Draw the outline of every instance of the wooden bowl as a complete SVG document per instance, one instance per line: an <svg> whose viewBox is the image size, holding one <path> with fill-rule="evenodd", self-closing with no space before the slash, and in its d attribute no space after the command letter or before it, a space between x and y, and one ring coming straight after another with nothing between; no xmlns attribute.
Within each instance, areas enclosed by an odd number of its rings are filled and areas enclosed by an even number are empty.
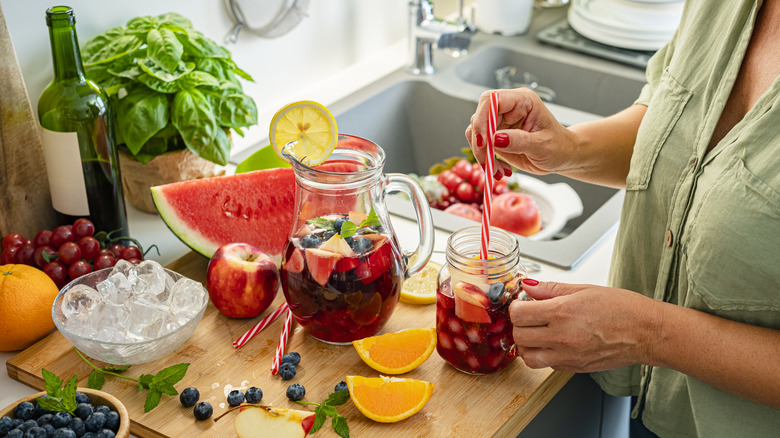
<svg viewBox="0 0 780 438"><path fill-rule="evenodd" d="M93 405L97 406L101 404L106 405L117 411L120 417L120 425L115 438L128 438L130 433L130 419L127 411L124 405L117 398L112 395L102 391L79 387L77 391L84 393L92 400ZM34 402L34 400L46 394L45 392L38 392L38 393L25 397L14 402L8 406L0 410L0 418L7 415L13 418L14 410L18 404L25 401Z"/></svg>

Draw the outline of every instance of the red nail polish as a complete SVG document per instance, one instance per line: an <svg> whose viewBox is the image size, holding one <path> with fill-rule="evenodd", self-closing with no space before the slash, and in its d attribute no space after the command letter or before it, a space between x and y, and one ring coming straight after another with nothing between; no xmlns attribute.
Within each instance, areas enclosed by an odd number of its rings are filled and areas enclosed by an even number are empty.
<svg viewBox="0 0 780 438"><path fill-rule="evenodd" d="M483 139L480 133L476 135L477 146L479 147L483 147Z"/></svg>
<svg viewBox="0 0 780 438"><path fill-rule="evenodd" d="M504 175L508 177L512 175L512 170L508 168L505 168L504 171Z"/></svg>
<svg viewBox="0 0 780 438"><path fill-rule="evenodd" d="M504 133L499 133L494 135L494 146L500 148L505 148L510 145L509 144L509 139L508 134Z"/></svg>
<svg viewBox="0 0 780 438"><path fill-rule="evenodd" d="M502 177L503 176L501 172L500 171L496 171L494 175L494 179L496 180L500 180Z"/></svg>
<svg viewBox="0 0 780 438"><path fill-rule="evenodd" d="M539 285L539 281L533 279L527 278L526 278L522 280L523 284L530 286L535 286Z"/></svg>

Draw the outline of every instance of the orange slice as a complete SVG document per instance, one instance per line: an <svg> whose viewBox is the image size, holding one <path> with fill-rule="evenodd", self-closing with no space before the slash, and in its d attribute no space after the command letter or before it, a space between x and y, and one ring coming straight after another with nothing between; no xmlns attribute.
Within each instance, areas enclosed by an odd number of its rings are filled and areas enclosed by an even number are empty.
<svg viewBox="0 0 780 438"><path fill-rule="evenodd" d="M415 369L429 358L435 348L437 336L435 328L416 328L366 338L352 342L361 359L373 369L386 374L401 374Z"/></svg>
<svg viewBox="0 0 780 438"><path fill-rule="evenodd" d="M382 376L377 378L370 378L359 376L347 376L346 379L351 399L360 412L369 418L377 422L390 423L397 422L407 418L420 411L431 397L434 387L432 383L420 380L399 378Z"/></svg>

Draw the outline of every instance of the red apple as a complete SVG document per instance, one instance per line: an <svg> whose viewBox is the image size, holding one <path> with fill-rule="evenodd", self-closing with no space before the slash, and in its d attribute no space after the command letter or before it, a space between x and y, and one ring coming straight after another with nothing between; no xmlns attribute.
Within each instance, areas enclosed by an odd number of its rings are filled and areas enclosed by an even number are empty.
<svg viewBox="0 0 780 438"><path fill-rule="evenodd" d="M489 305L489 299L479 288L471 284L460 281L453 287L455 306L455 314L464 321L482 323L490 323L491 319L486 309Z"/></svg>
<svg viewBox="0 0 780 438"><path fill-rule="evenodd" d="M509 192L496 196L492 201L492 207L491 224L503 229L520 235L527 236L537 233L541 228L541 217L537 206L533 198L529 195L523 193Z"/></svg>
<svg viewBox="0 0 780 438"><path fill-rule="evenodd" d="M472 205L468 204L461 203L457 203L448 207L444 210L445 212L479 222L482 220L482 214L480 210Z"/></svg>
<svg viewBox="0 0 780 438"><path fill-rule="evenodd" d="M266 255L253 245L245 243L231 243L222 246L214 253L209 263L207 273L207 288L211 299L217 309L226 316L234 318L249 318L257 316L269 307L278 292L279 284L279 272L274 262Z"/></svg>
<svg viewBox="0 0 780 438"><path fill-rule="evenodd" d="M313 412L264 406L242 406L239 413L234 421L234 428L238 438L273 437L305 437L313 427L315 416Z"/></svg>

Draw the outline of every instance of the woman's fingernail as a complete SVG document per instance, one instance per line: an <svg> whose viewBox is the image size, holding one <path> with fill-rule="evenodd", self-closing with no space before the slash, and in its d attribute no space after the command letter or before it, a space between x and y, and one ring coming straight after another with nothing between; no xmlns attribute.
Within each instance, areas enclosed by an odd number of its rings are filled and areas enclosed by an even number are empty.
<svg viewBox="0 0 780 438"><path fill-rule="evenodd" d="M483 147L483 139L480 133L476 135L477 146L479 147Z"/></svg>
<svg viewBox="0 0 780 438"><path fill-rule="evenodd" d="M512 175L512 170L508 168L505 168L504 171L504 175L508 177Z"/></svg>
<svg viewBox="0 0 780 438"><path fill-rule="evenodd" d="M494 179L496 180L500 180L502 177L503 176L501 172L500 171L496 171L494 175Z"/></svg>
<svg viewBox="0 0 780 438"><path fill-rule="evenodd" d="M510 145L509 144L509 139L508 134L504 133L499 133L494 135L494 145L499 148L505 148Z"/></svg>
<svg viewBox="0 0 780 438"><path fill-rule="evenodd" d="M527 278L526 278L522 280L522 283L529 286L535 286L539 285L539 281L533 279Z"/></svg>

